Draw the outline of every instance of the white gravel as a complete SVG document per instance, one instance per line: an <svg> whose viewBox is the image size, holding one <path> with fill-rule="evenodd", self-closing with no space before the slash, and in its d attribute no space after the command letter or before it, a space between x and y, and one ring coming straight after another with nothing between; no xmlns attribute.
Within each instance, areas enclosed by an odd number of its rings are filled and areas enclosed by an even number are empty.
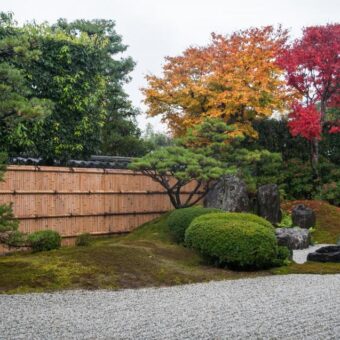
<svg viewBox="0 0 340 340"><path fill-rule="evenodd" d="M298 275L276 276L188 285L165 288L113 291L77 291L46 294L4 295L0 296L0 339L223 339L340 339L340 275Z"/></svg>
<svg viewBox="0 0 340 340"><path fill-rule="evenodd" d="M295 263L301 264L305 263L307 260L307 256L308 254L313 252L322 247L328 246L331 244L317 244L319 245L310 246L309 248L301 250L293 250L293 259ZM340 340L340 335L339 338Z"/></svg>

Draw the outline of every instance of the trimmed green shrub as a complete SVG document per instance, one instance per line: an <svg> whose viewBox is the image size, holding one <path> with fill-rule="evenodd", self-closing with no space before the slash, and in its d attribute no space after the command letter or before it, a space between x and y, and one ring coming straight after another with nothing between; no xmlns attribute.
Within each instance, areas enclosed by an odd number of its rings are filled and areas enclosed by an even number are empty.
<svg viewBox="0 0 340 340"><path fill-rule="evenodd" d="M83 233L79 235L78 235L75 242L76 246L86 246L90 245L91 241L92 241L92 237L90 233Z"/></svg>
<svg viewBox="0 0 340 340"><path fill-rule="evenodd" d="M183 243L186 229L188 228L190 224L196 217L207 214L214 213L222 213L223 211L219 209L209 208L204 208L200 206L195 206L197 207L193 207L178 209L174 210L170 215L167 220L167 224L171 232L175 239L179 243Z"/></svg>
<svg viewBox="0 0 340 340"><path fill-rule="evenodd" d="M222 213L217 213L211 214L205 218L209 220L212 218L221 220L226 221L244 221L256 223L271 230L275 230L273 226L270 222L263 218L257 215L249 213L228 212L224 212L221 214ZM202 217L202 222L204 219L204 217Z"/></svg>
<svg viewBox="0 0 340 340"><path fill-rule="evenodd" d="M287 247L285 246L278 246L278 251L276 260L274 260L273 265L275 266L279 266L288 265L292 259L293 253L294 252Z"/></svg>
<svg viewBox="0 0 340 340"><path fill-rule="evenodd" d="M41 230L43 231L38 231L33 233L28 236L28 242L34 252L45 251L60 248L61 244L61 237L59 233L55 231L51 230Z"/></svg>
<svg viewBox="0 0 340 340"><path fill-rule="evenodd" d="M270 267L277 258L278 250L277 241L275 235L274 228L270 229L267 227L251 221L223 218L216 214L207 216L196 217L185 232L185 241L188 246L198 251L205 257L219 265L227 265L233 268L248 269L257 269Z"/></svg>

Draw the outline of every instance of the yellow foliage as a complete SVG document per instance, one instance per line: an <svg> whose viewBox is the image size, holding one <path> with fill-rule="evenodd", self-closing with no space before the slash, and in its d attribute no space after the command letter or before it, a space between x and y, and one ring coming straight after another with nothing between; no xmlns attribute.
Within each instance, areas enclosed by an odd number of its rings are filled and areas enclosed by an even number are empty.
<svg viewBox="0 0 340 340"><path fill-rule="evenodd" d="M182 55L175 57L166 57L162 78L151 75L147 76L148 86L142 90L145 96L145 102L148 107L148 114L152 116L161 115L163 121L167 123L174 135L182 135L189 127L199 123L208 117L222 118L226 123L237 126L235 133L256 137L256 133L251 127L251 121L256 118L269 116L275 111L284 111L295 95L288 90L283 76L283 72L275 62L275 58L284 46L288 33L280 28L275 30L272 26L262 28L253 28L235 33L229 36L218 35L213 33L211 43L205 47L191 47L184 51Z"/></svg>

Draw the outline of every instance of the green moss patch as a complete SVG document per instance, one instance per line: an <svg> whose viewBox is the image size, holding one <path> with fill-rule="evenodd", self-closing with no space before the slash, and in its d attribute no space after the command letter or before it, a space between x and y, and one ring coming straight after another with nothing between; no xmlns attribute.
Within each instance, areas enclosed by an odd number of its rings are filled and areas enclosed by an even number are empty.
<svg viewBox="0 0 340 340"><path fill-rule="evenodd" d="M66 247L56 250L32 254L28 253L18 253L0 258L0 293L18 293L52 291L64 289L111 289L134 288L157 286L167 286L179 284L200 282L213 280L234 279L246 277L252 277L268 274L264 272L243 273L206 266L199 255L193 251L174 243L167 227L166 221L168 214L143 225L131 234L95 239L89 247Z"/></svg>
<svg viewBox="0 0 340 340"><path fill-rule="evenodd" d="M331 274L339 274L340 272L340 263L327 263L311 262L307 262L303 264L299 264L293 263L287 266L282 267L273 269L271 272L275 274Z"/></svg>

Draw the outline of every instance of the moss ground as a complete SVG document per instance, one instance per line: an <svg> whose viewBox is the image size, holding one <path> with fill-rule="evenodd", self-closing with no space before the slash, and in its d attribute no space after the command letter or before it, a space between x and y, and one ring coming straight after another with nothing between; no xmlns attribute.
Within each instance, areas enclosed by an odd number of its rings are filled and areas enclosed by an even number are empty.
<svg viewBox="0 0 340 340"><path fill-rule="evenodd" d="M171 238L165 222L167 214L160 218L143 225L131 234L97 239L89 247L65 247L57 250L32 254L28 253L18 253L0 258L0 293L17 293L50 291L64 289L94 289L103 288L111 289L134 288L153 286L165 286L214 280L233 279L266 275L266 272L238 272L211 267L204 264L201 259L195 252L174 243Z"/></svg>
<svg viewBox="0 0 340 340"><path fill-rule="evenodd" d="M0 293L18 293L52 291L64 289L112 289L135 288L155 286L165 286L214 280L235 279L275 274L304 273L324 274L331 273L340 273L340 264L307 263L302 265L293 264L268 271L250 272L240 272L211 267L205 264L198 254L173 242L166 224L167 214L140 227L130 234L97 239L88 247L66 247L48 252L34 253L17 253L6 256L0 258ZM340 231L340 209L330 206L325 202L306 202L316 208L318 223L314 238L319 242L334 242ZM294 203L289 202L284 204L284 209L289 209Z"/></svg>

